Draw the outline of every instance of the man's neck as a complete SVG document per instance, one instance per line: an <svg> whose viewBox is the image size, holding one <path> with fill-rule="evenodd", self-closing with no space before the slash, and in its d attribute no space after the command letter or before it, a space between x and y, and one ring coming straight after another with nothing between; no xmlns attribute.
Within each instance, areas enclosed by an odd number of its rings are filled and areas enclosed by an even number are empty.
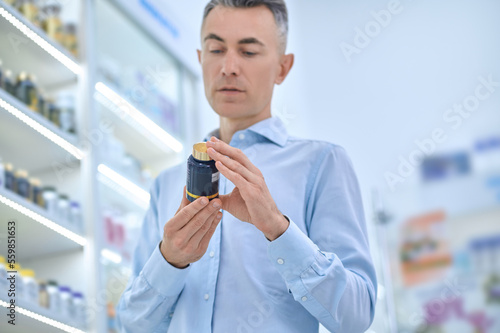
<svg viewBox="0 0 500 333"><path fill-rule="evenodd" d="M244 118L234 118L220 117L220 130L219 134L222 141L229 143L231 140L235 132L241 130L245 129L263 120L271 117L270 111L269 113L263 113L256 116Z"/></svg>

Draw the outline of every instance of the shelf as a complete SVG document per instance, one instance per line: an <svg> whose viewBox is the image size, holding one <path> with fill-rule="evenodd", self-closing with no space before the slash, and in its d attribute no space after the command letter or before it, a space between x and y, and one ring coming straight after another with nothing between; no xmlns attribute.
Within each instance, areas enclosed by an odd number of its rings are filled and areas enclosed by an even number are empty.
<svg viewBox="0 0 500 333"><path fill-rule="evenodd" d="M168 157L176 154L182 152L183 146L180 142L141 112L127 100L102 82L98 82L95 87L96 91L94 97L103 107L106 112L104 117L114 124L114 135L124 143L129 153L142 161L149 162L154 162L160 159L168 159Z"/></svg>
<svg viewBox="0 0 500 333"><path fill-rule="evenodd" d="M148 208L150 199L150 194L144 189L129 180L104 164L100 164L98 167L98 180L103 184L114 191L137 205L144 210Z"/></svg>
<svg viewBox="0 0 500 333"><path fill-rule="evenodd" d="M56 253L82 249L86 245L87 240L76 232L75 228L67 223L62 221L58 223L42 208L26 200L15 193L5 189L0 189L0 215L2 219L0 225L6 225L9 219L16 221L16 238L17 242L16 251L16 260L21 263L25 259L31 259L35 257L51 255ZM0 254L5 255L6 248L1 248ZM3 237L6 231L2 231Z"/></svg>
<svg viewBox="0 0 500 333"><path fill-rule="evenodd" d="M82 70L80 66L71 54L61 46L46 35L44 31L34 25L30 22L19 12L4 2L0 0L0 32L0 43L3 47L0 56L4 62L4 66L16 72L23 71L36 74L39 78L39 82L44 86L56 85L65 82L69 82L76 81L78 76ZM44 66L37 66L41 63Z"/></svg>
<svg viewBox="0 0 500 333"><path fill-rule="evenodd" d="M6 295L0 295L0 313L3 320L0 325L2 333L21 332L54 333L56 328L58 332L83 333L83 327L80 325L66 324L67 320L61 317L60 314L54 313L42 307L29 304L22 300L16 300L16 311L15 326L8 324L7 309L9 299L5 299Z"/></svg>
<svg viewBox="0 0 500 333"><path fill-rule="evenodd" d="M77 138L73 135L64 132L41 115L31 110L18 100L0 88L0 153L6 162L6 157L15 156L19 165L25 169L37 170L52 167L58 163L66 166L70 165L74 166L75 159L80 160L84 157L84 153L76 146ZM30 154L19 154L20 149L29 149Z"/></svg>

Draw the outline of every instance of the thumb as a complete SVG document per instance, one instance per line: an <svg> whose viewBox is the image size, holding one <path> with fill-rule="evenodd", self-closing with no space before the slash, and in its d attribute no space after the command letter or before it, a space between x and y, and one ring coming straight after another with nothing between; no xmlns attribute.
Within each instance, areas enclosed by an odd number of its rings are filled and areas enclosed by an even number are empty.
<svg viewBox="0 0 500 333"><path fill-rule="evenodd" d="M175 214L176 216L178 212L191 203L187 198L186 195L186 186L184 186L183 190L183 194L180 206L179 207Z"/></svg>

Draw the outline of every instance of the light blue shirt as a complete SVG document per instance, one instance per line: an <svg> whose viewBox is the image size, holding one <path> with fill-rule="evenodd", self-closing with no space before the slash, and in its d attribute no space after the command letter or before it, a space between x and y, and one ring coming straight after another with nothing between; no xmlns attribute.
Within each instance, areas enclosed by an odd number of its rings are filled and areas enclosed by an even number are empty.
<svg viewBox="0 0 500 333"><path fill-rule="evenodd" d="M259 122L244 130L237 131L233 136L230 145L241 149L255 166L261 170L271 194L279 210L291 220L288 229L278 238L271 242L253 225L239 220L225 211L204 256L184 269L175 268L164 259L159 249L165 223L172 217L178 209L186 180L186 163L161 172L151 189L151 203L145 217L133 259L132 275L118 305L117 318L121 332L218 333L300 333L319 332L319 322L332 332L364 332L373 320L376 296L376 278L369 251L363 208L357 179L345 150L337 145L320 141L299 139L288 135L282 122L274 117ZM220 194L228 194L235 186L221 174L220 183Z"/></svg>

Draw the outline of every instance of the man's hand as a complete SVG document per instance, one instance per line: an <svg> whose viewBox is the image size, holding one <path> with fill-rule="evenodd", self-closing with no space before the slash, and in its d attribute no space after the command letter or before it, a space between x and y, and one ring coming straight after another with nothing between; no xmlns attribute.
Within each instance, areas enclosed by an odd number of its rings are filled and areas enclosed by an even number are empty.
<svg viewBox="0 0 500 333"><path fill-rule="evenodd" d="M163 257L173 266L179 268L185 268L191 263L199 260L205 254L211 238L217 226L221 219L222 214L219 210L222 205L221 200L217 199L210 201L205 197L201 197L192 202L186 199L186 186L184 190L182 201L179 208L174 216L164 225L164 233L160 248Z"/></svg>
<svg viewBox="0 0 500 333"><path fill-rule="evenodd" d="M278 209L269 191L262 174L258 168L252 164L245 154L239 149L230 146L226 143L212 136L209 142L207 140L208 153L211 158L216 161L216 167L223 175L235 185L234 190L229 194L219 196L222 202L222 208L227 211L240 220L251 223L261 231L263 232L267 239L272 241L285 232L288 227L289 223Z"/></svg>

